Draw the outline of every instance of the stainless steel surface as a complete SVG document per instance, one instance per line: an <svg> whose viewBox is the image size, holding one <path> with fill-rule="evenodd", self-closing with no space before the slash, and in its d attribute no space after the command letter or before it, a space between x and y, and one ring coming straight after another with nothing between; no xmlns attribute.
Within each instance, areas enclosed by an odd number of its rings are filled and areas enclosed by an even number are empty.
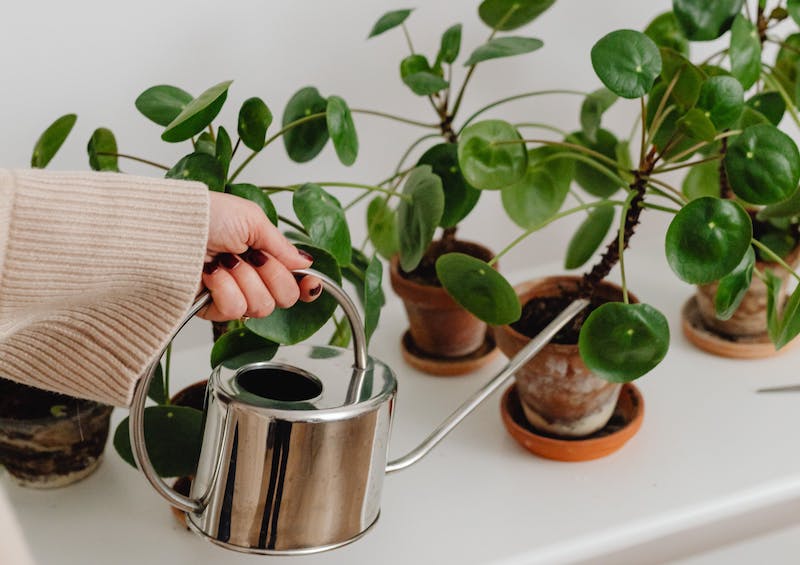
<svg viewBox="0 0 800 565"><path fill-rule="evenodd" d="M800 384L796 385L789 385L783 386L769 387L757 389L756 393L771 393L794 392L800 392Z"/></svg>
<svg viewBox="0 0 800 565"><path fill-rule="evenodd" d="M385 471L389 473L403 469L417 462L445 437L468 415L483 401L508 380L513 377L514 372L518 369L544 347L566 323L587 306L589 302L583 299L578 299L573 302L521 350L513 357L501 371L457 409L418 446L407 454L389 462Z"/></svg>

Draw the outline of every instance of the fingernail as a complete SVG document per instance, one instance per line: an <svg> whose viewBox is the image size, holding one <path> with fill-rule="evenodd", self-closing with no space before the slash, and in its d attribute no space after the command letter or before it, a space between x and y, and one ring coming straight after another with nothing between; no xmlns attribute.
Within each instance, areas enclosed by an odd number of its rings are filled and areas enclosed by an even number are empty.
<svg viewBox="0 0 800 565"><path fill-rule="evenodd" d="M236 256L227 253L218 255L219 261L226 269L231 270L239 265L240 261Z"/></svg>
<svg viewBox="0 0 800 565"><path fill-rule="evenodd" d="M303 250L298 250L299 255L304 258L308 260L313 262L314 259L312 255Z"/></svg>
<svg viewBox="0 0 800 565"><path fill-rule="evenodd" d="M322 289L321 284L319 284L309 290L309 295L312 296L316 296L320 293Z"/></svg>
<svg viewBox="0 0 800 565"><path fill-rule="evenodd" d="M260 267L267 263L269 256L261 251L256 249L249 249L243 257L247 262L256 267Z"/></svg>
<svg viewBox="0 0 800 565"><path fill-rule="evenodd" d="M203 272L208 275L215 273L219 267L217 259L215 259L210 262L204 263L203 268Z"/></svg>

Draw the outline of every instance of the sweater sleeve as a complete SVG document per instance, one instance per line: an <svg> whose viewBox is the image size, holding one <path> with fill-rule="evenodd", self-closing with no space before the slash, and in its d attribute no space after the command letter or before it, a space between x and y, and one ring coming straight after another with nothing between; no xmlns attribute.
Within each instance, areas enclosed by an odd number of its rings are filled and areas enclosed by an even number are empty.
<svg viewBox="0 0 800 565"><path fill-rule="evenodd" d="M49 390L120 406L130 403L135 382L152 361L191 304L199 286L208 228L208 196L206 187L198 183L145 178L115 173L64 173L0 170L0 373L2 377Z"/></svg>

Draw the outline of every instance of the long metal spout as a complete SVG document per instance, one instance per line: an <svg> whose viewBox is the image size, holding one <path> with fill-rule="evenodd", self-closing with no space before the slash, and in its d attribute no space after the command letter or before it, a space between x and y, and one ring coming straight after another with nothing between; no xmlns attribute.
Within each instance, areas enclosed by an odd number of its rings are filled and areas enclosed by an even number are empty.
<svg viewBox="0 0 800 565"><path fill-rule="evenodd" d="M579 299L574 301L541 332L513 357L501 371L458 408L417 447L405 455L388 463L385 471L389 473L406 468L417 462L424 456L446 436L468 415L482 402L512 377L516 371L545 346L569 321L589 304L589 300Z"/></svg>

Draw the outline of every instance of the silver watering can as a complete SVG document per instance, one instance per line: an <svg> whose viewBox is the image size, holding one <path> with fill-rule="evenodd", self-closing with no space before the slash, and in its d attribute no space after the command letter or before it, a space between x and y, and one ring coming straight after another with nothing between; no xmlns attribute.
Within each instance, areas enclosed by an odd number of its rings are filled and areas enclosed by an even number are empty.
<svg viewBox="0 0 800 565"><path fill-rule="evenodd" d="M386 364L368 356L363 326L355 304L335 282L317 271L305 269L293 272L318 277L342 307L349 320L354 343L354 362L349 361L353 352L338 347L298 345L281 348L272 360L246 364L234 369L219 365L212 372L206 389L203 438L197 471L188 497L175 492L156 473L147 454L144 438L144 411L147 394L158 360L136 387L131 408L130 431L136 463L155 490L173 506L187 513L189 527L215 544L238 551L257 554L308 554L336 548L362 537L378 519L384 474L404 469L422 458L477 406L514 375L514 371L538 352L568 321L589 303L577 299L507 364L496 376L469 398L415 449L387 464L388 445L397 385L395 374ZM211 299L207 293L194 304L174 335Z"/></svg>

